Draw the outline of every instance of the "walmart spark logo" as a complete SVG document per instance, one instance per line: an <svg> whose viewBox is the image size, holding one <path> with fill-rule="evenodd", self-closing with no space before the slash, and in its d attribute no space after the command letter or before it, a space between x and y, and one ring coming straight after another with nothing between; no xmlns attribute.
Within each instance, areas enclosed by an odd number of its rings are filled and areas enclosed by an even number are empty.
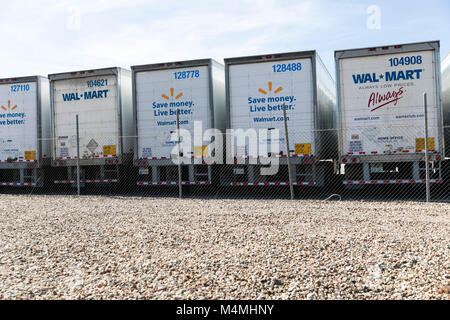
<svg viewBox="0 0 450 320"><path fill-rule="evenodd" d="M273 85L271 81L269 81L268 84L268 90L270 94L272 91L272 89ZM265 95L269 94L268 93L267 91L260 88L259 87L258 92L259 92ZM283 90L283 89L281 86L277 88L273 93L276 94Z"/></svg>
<svg viewBox="0 0 450 320"><path fill-rule="evenodd" d="M170 97L173 98L174 96L174 88L170 88ZM175 95L175 100L176 100L182 97L183 95L183 93L179 93L176 97ZM162 94L161 97L167 100L171 100L170 99L166 94Z"/></svg>
<svg viewBox="0 0 450 320"><path fill-rule="evenodd" d="M17 107L17 105L13 105L15 106L11 107L11 102L12 101L8 100L8 105L6 108L3 104L1 107L1 109L5 110L3 111L7 111L10 110L11 111L16 109Z"/></svg>
<svg viewBox="0 0 450 320"><path fill-rule="evenodd" d="M12 106L10 100L8 100L7 108L3 105L0 106L1 109L5 111L4 113L0 114L0 126L21 125L25 124L25 120L26 116L24 112L11 112L14 110L19 106L16 105Z"/></svg>

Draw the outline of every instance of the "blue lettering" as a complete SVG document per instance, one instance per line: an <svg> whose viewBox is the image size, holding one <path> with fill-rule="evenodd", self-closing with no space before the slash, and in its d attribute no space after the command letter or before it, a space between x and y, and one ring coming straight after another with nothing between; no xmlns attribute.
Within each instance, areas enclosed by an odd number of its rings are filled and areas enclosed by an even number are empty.
<svg viewBox="0 0 450 320"><path fill-rule="evenodd" d="M424 70L420 69L416 69L416 70L397 71L393 71L389 72L390 71L385 72L385 81L410 80L414 80L414 74L416 75L416 79L420 79L420 73Z"/></svg>
<svg viewBox="0 0 450 320"><path fill-rule="evenodd" d="M371 73L367 73L365 74L360 74L352 75L354 83L356 84L360 83L364 83L369 82L374 83L379 82L379 78L378 80L375 73L369 74Z"/></svg>
<svg viewBox="0 0 450 320"><path fill-rule="evenodd" d="M361 83L363 83L363 76L360 74L355 74L357 75L352 75L354 83L356 84Z"/></svg>
<svg viewBox="0 0 450 320"><path fill-rule="evenodd" d="M388 70L385 74L385 81L395 81L397 80L396 71L388 72Z"/></svg>
<svg viewBox="0 0 450 320"><path fill-rule="evenodd" d="M100 90L96 91L84 92L84 99L86 100L100 98L107 98L107 94L109 90Z"/></svg>
<svg viewBox="0 0 450 320"><path fill-rule="evenodd" d="M405 80L405 75L403 71L398 71L397 78L397 80Z"/></svg>
<svg viewBox="0 0 450 320"><path fill-rule="evenodd" d="M415 79L413 77L413 71L411 70L407 70L406 73L406 79L411 80Z"/></svg>
<svg viewBox="0 0 450 320"><path fill-rule="evenodd" d="M69 94L64 94L63 92L62 97L63 95L63 101L68 101L69 99Z"/></svg>
<svg viewBox="0 0 450 320"><path fill-rule="evenodd" d="M420 69L417 69L413 71L416 73L416 78L419 79L420 79L420 73L424 70Z"/></svg>
<svg viewBox="0 0 450 320"><path fill-rule="evenodd" d="M80 98L78 94L79 93L66 93L64 94L63 92L62 97L63 95L63 101L69 101L80 100Z"/></svg>
<svg viewBox="0 0 450 320"><path fill-rule="evenodd" d="M384 78L386 82L392 81L405 80L409 80L420 79L420 76L423 69L417 69L415 70L385 71ZM375 83L380 82L375 73L366 73L364 74L353 74L352 76L355 84L363 84L368 82ZM383 79L383 74L379 76ZM248 103L251 103L250 98Z"/></svg>

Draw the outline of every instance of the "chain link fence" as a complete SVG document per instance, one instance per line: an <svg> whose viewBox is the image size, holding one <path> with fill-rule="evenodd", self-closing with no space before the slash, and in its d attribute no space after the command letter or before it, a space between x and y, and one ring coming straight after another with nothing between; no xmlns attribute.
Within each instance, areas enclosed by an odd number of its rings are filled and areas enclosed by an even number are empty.
<svg viewBox="0 0 450 320"><path fill-rule="evenodd" d="M78 186L81 194L131 195L163 197L204 198L258 198L331 199L379 201L403 200L408 201L426 201L426 186L429 181L431 201L449 202L450 159L443 157L450 154L448 146L446 151L442 137L450 134L450 127L438 128L429 127L428 150L428 181L426 173L424 128L387 126L385 130L364 127L345 130L325 130L303 131L289 129L288 140L283 129L271 128L227 131L209 130L192 135L190 130L171 131L170 136L137 137L86 137L80 130L79 147L79 160L76 135L55 139L42 139L40 144L49 143L53 146L52 154L39 154L27 150L23 156L15 156L12 148L10 156L0 164L1 193L27 193L76 195ZM125 145L135 146L125 150ZM289 153L286 145L289 139Z"/></svg>

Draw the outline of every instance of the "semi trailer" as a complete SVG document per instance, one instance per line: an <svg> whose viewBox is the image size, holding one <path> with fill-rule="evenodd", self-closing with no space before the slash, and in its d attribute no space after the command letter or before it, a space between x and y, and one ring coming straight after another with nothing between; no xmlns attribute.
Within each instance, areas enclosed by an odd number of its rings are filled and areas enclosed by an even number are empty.
<svg viewBox="0 0 450 320"><path fill-rule="evenodd" d="M426 174L425 169L425 137L428 136L428 155L430 183L442 183L442 161L444 157L443 118L441 98L441 85L439 49L439 41L425 42L336 51L335 55L338 96L339 126L339 162L344 165L344 184L349 185L425 183ZM425 127L424 94L426 95L428 125Z"/></svg>
<svg viewBox="0 0 450 320"><path fill-rule="evenodd" d="M45 175L44 168L50 165L51 151L49 84L47 77L37 76L29 76L4 79L0 79L0 186L31 187L40 187L44 186Z"/></svg>
<svg viewBox="0 0 450 320"><path fill-rule="evenodd" d="M131 71L116 67L110 68L52 74L48 76L50 81L51 119L53 149L51 163L54 173L54 183L77 185L77 161L80 166L80 182L84 187L86 183L107 184L120 182L120 176L129 172L134 152L133 136L134 130L131 95ZM78 117L78 140L77 137L77 115Z"/></svg>
<svg viewBox="0 0 450 320"><path fill-rule="evenodd" d="M224 69L223 65L211 59L183 61L136 66L132 66L133 90L133 106L136 126L135 153L134 164L138 169L139 176L137 184L141 186L162 185L178 185L180 181L184 185L211 185L217 175L213 170L221 161L213 161L211 139L205 138L204 134L209 130L215 129L221 132L225 129L225 102ZM178 161L181 161L181 180L178 171Z"/></svg>
<svg viewBox="0 0 450 320"><path fill-rule="evenodd" d="M337 114L335 94L335 85L333 79L325 67L316 51L273 54L225 59L227 126L227 165L221 177L222 186L268 186L289 185L289 167L291 167L292 184L296 185L315 186L324 186L326 174L333 174L335 164L333 160L337 159ZM270 163L276 163L272 170L263 170Z"/></svg>

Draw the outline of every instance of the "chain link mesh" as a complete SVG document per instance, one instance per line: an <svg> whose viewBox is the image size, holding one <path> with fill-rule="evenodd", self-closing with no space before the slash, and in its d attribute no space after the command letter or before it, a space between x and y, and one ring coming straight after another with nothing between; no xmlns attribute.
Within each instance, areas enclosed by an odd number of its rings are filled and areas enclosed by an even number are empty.
<svg viewBox="0 0 450 320"><path fill-rule="evenodd" d="M164 145L168 137L138 137L137 141L145 141L142 145L134 143L135 150L124 150L123 145L113 145L111 141L136 140L136 137L105 137L85 138L80 131L80 184L82 194L110 194L178 197L180 192L179 183L183 198L289 198L291 182L294 187L294 199L328 199L332 197L355 200L399 200L424 201L426 196L426 183L424 139L417 135L423 129L404 126L390 127L388 140L381 144L381 149L369 150L367 146L360 144L369 142L358 138L354 127L347 139L345 130L320 130L312 131L289 130L289 158L283 129L278 132L249 131L243 136L215 132L203 140L181 134L180 157L177 156L177 131L172 132L172 145ZM28 153L23 157L11 157L1 163L0 170L1 189L3 193L36 193L77 194L76 136L54 139L42 139L41 143L50 142L53 147L53 153L43 155ZM450 154L448 144L446 149L440 138L439 128L429 128L429 180L432 201L450 202L449 188L450 160L446 159L443 152ZM370 134L377 135L368 128L361 128L361 135L371 138ZM450 135L450 126L442 129L444 135ZM344 143L350 144L352 151L348 151ZM140 153L135 151L137 145L142 148ZM288 161L291 165L291 177L288 170ZM406 140L412 136L418 137L411 141ZM181 160L180 171L177 160Z"/></svg>

